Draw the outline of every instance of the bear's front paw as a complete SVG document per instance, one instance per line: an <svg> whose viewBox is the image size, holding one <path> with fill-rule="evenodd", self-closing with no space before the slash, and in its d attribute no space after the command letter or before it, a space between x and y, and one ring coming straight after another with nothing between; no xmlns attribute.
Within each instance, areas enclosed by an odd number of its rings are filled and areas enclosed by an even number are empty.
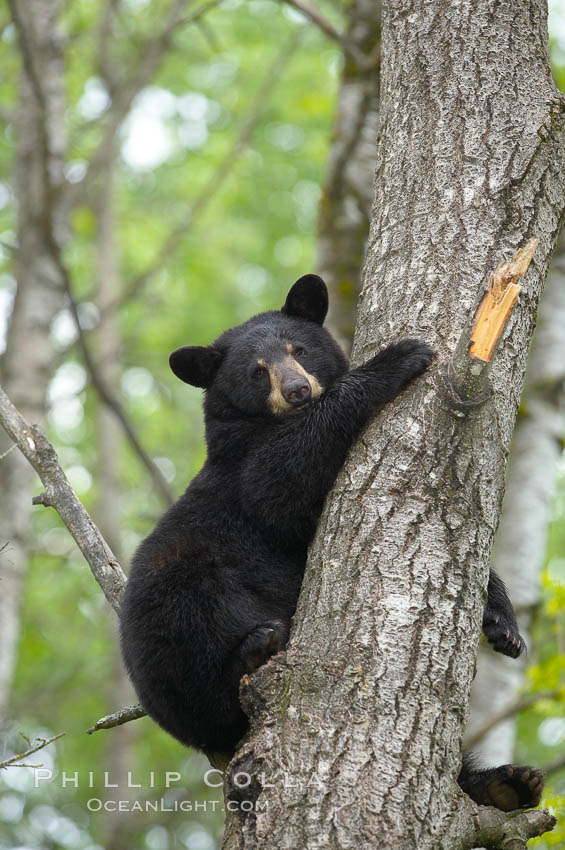
<svg viewBox="0 0 565 850"><path fill-rule="evenodd" d="M393 361L396 369L403 373L405 380L409 380L421 374L427 369L434 359L436 355L432 348L426 343L418 339L408 338L392 344L387 347L381 354L382 359Z"/></svg>
<svg viewBox="0 0 565 850"><path fill-rule="evenodd" d="M486 804L494 806L503 811L511 811L522 808L532 808L538 805L540 801L544 783L543 775L540 771L528 766L504 765L494 769L490 774L485 788L487 797Z"/></svg>
<svg viewBox="0 0 565 850"><path fill-rule="evenodd" d="M493 646L494 650L513 658L518 658L526 648L526 643L520 634L516 623L511 621L498 613L488 617L485 612L485 617L483 621L483 631L489 643Z"/></svg>

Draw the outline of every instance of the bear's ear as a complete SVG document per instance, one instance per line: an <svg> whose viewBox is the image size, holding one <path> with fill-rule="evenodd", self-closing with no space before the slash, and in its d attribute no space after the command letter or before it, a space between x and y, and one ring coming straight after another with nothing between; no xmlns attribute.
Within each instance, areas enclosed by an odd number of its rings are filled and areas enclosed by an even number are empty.
<svg viewBox="0 0 565 850"><path fill-rule="evenodd" d="M222 355L218 350L211 347L187 346L178 349L172 352L169 358L169 364L174 374L183 381L196 387L208 388L213 381L222 359Z"/></svg>
<svg viewBox="0 0 565 850"><path fill-rule="evenodd" d="M328 292L325 282L318 276L314 274L307 274L298 279L291 288L281 311L287 315L310 320L322 326L328 309Z"/></svg>

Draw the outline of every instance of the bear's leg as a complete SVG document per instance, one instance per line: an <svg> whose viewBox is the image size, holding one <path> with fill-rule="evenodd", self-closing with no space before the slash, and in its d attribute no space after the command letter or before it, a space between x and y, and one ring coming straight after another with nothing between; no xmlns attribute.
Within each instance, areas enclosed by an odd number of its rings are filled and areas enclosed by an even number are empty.
<svg viewBox="0 0 565 850"><path fill-rule="evenodd" d="M483 617L483 632L495 650L513 658L518 657L526 647L525 642L519 632L515 614L504 584L500 578L494 571L490 569L487 596L487 601Z"/></svg>
<svg viewBox="0 0 565 850"><path fill-rule="evenodd" d="M243 672L250 674L254 672L272 656L284 648L288 639L288 630L280 620L275 620L262 623L253 629L244 639L239 648L239 657L243 665Z"/></svg>
<svg viewBox="0 0 565 850"><path fill-rule="evenodd" d="M480 805L492 806L506 812L524 808L532 808L539 804L543 787L543 775L540 771L528 766L503 765L495 768L482 769L475 767L473 756L465 755L458 782L463 791L470 796L473 801Z"/></svg>

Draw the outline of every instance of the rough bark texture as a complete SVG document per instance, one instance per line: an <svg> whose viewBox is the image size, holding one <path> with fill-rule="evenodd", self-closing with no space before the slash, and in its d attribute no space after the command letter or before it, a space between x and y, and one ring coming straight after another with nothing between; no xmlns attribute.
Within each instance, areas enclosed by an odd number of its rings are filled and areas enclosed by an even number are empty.
<svg viewBox="0 0 565 850"><path fill-rule="evenodd" d="M345 58L341 78L328 168L318 217L317 269L328 285L331 296L328 324L346 350L350 350L354 331L361 270L369 226L371 206L374 192L375 142L378 122L380 62L377 51L380 35L381 3L376 0L351 0L348 11L348 39L367 55L375 57L369 67L360 67L350 59Z"/></svg>
<svg viewBox="0 0 565 850"><path fill-rule="evenodd" d="M226 782L229 793L237 766L254 770L258 809L229 816L224 848L403 848L459 850L478 846L474 806L456 790L455 780L485 596L489 554L500 511L505 459L514 423L537 302L565 208L564 104L551 79L547 54L546 8L542 0L464 0L450 6L430 0L389 0L383 6L381 121L377 159L377 187L353 353L354 363L368 358L383 342L418 334L438 349L437 368L381 414L357 444L327 501L312 550L289 649L242 686L242 698L252 716L252 734L234 761ZM481 399L455 402L445 368L483 293L488 274L533 235L541 240L491 370L491 392Z"/></svg>
<svg viewBox="0 0 565 850"><path fill-rule="evenodd" d="M532 341L520 411L510 450L502 515L496 538L492 565L505 582L516 609L522 635L528 640L533 610L539 600L539 575L545 559L547 534L565 425L565 247L560 239L560 251L553 261L540 305L536 330ZM495 714L503 711L516 700L527 661L526 656L518 662L490 653L487 648L481 648L478 671L472 690L468 734L473 735ZM507 763L513 759L516 721L515 715L496 725L474 748L486 764Z"/></svg>
<svg viewBox="0 0 565 850"><path fill-rule="evenodd" d="M60 39L57 30L59 3L54 0L27 0L17 4L17 32L24 65L20 86L20 100L16 125L17 139L14 188L18 206L16 275L17 290L7 336L7 347L1 363L0 381L24 417L33 423L42 423L45 411L46 391L53 359L49 336L51 322L63 303L62 283L52 259L51 238L64 239L64 212L59 198L63 179L63 158L65 147L63 74ZM12 452L0 461L0 490L2 497L0 522L0 574L1 578L0 609L0 724L4 723L17 651L22 588L28 560L30 526L32 470L19 452ZM0 436L0 455L12 445L2 432Z"/></svg>

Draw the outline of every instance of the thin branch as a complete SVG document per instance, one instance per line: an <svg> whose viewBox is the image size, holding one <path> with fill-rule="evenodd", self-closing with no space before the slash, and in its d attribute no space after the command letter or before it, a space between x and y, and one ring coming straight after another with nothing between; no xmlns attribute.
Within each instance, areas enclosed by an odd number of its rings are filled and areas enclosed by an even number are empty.
<svg viewBox="0 0 565 850"><path fill-rule="evenodd" d="M0 455L0 461L4 460L13 450L17 448L17 444L12 444L8 449L1 454ZM0 549L1 552L3 547L1 548Z"/></svg>
<svg viewBox="0 0 565 850"><path fill-rule="evenodd" d="M135 429L123 409L118 399L108 387L102 377L86 340L86 335L81 325L77 304L72 294L70 279L68 272L61 259L59 247L52 237L49 239L52 257L56 265L68 298L70 311L77 330L77 343L81 351L85 365L89 373L94 386L102 400L114 414L120 423L126 436L130 443L134 452L148 472L157 490L167 505L171 505L175 500L172 492L162 472L142 446ZM16 253L20 250L16 246L11 246Z"/></svg>
<svg viewBox="0 0 565 850"><path fill-rule="evenodd" d="M212 51L218 52L222 50L222 44L216 33L208 23L204 17L201 20L197 22L197 27L203 37L207 42Z"/></svg>
<svg viewBox="0 0 565 850"><path fill-rule="evenodd" d="M122 709L114 713L105 716L98 720L93 726L85 731L89 735L96 731L103 729L107 729L122 725L127 722L146 716L146 713L140 704L136 704Z"/></svg>
<svg viewBox="0 0 565 850"><path fill-rule="evenodd" d="M19 256L19 247L13 243L8 242L4 240L0 240L0 247L6 250L15 256Z"/></svg>
<svg viewBox="0 0 565 850"><path fill-rule="evenodd" d="M174 227L160 248L156 257L144 271L136 276L123 294L107 307L111 310L116 309L136 296L155 274L159 272L177 250L189 232L215 195L226 181L239 158L250 142L254 132L261 119L266 105L276 85L281 79L284 70L297 48L302 35L300 31L293 34L276 56L267 72L238 135L229 150L195 200L187 216Z"/></svg>
<svg viewBox="0 0 565 850"><path fill-rule="evenodd" d="M107 115L105 129L102 139L90 158L84 177L74 184L68 184L66 191L66 202L71 207L81 202L86 188L107 160L108 153L113 147L118 130L126 117L135 98L150 81L161 64L170 46L174 33L179 27L197 22L204 14L219 4L223 0L209 0L187 17L183 13L190 0L174 0L170 8L163 28L139 50L140 61L137 68L130 78L117 86Z"/></svg>
<svg viewBox="0 0 565 850"><path fill-rule="evenodd" d="M59 266L69 302L70 309L78 334L78 342L84 362L94 386L102 400L114 414L120 423L134 451L147 470L155 486L167 504L173 504L174 497L164 476L161 471L143 447L132 424L126 415L119 401L108 387L100 374L90 350L83 330L81 326L78 308L72 293L69 275L59 256L57 256Z"/></svg>
<svg viewBox="0 0 565 850"><path fill-rule="evenodd" d="M114 555L70 485L60 465L55 451L38 426L28 424L14 406L0 386L0 423L38 474L45 488L45 493L33 499L33 503L54 507L82 552L106 598L115 610L119 611L120 597L127 579Z"/></svg>
<svg viewBox="0 0 565 850"><path fill-rule="evenodd" d="M340 44L344 52L358 67L362 71L370 71L380 60L380 45L376 45L374 51L370 56L366 56L348 36L339 32L328 19L323 16L318 10L311 7L303 0L281 0L285 3L298 11L311 21L325 34Z"/></svg>
<svg viewBox="0 0 565 850"><path fill-rule="evenodd" d="M118 7L120 0L106 0L100 17L100 21L98 26L97 49L97 57L96 61L100 76L108 85L109 90L115 92L117 80L109 61L109 50L111 41L112 27L117 7Z"/></svg>
<svg viewBox="0 0 565 850"><path fill-rule="evenodd" d="M495 808L479 806L477 810L477 831L469 840L469 847L484 847L501 848L501 850L526 850L528 840L541 835L553 829L557 822L556 818L547 810L533 810L515 813L505 813Z"/></svg>
<svg viewBox="0 0 565 850"><path fill-rule="evenodd" d="M19 9L16 0L8 0L11 13L14 24L18 37L24 70L29 80L36 99L45 120L46 114L46 103L44 94L41 83L41 76L35 65L34 58L34 46L31 42L31 36L27 32L22 19L19 13ZM47 127L44 127L45 145L48 149L47 138ZM42 124L47 123L43 120Z"/></svg>
<svg viewBox="0 0 565 850"><path fill-rule="evenodd" d="M167 504L173 504L173 496L166 480L161 472L143 448L132 425L128 420L118 400L111 394L98 374L94 361L86 344L80 323L77 308L72 295L69 276L62 259L60 245L56 237L52 213L47 199L54 197L50 191L49 166L49 143L46 116L47 106L45 96L41 86L41 80L33 60L33 44L28 42L29 37L19 13L19 6L11 0L11 10L18 33L25 70L43 115L44 120L40 122L42 135L41 142L43 159L42 164L45 185L44 189L46 201L45 236L52 257L64 287L68 294L71 310L79 335L79 341L85 362L95 386L103 400L114 413L120 422L135 452L148 470L156 489L160 492ZM182 8L187 0L176 0L174 10ZM169 28L174 24L174 20L169 19Z"/></svg>
<svg viewBox="0 0 565 850"><path fill-rule="evenodd" d="M471 749L493 728L505 720L531 707L541 700L555 699L561 696L563 691L558 689L554 689L537 693L524 698L518 699L503 710L494 715L470 737L466 741L466 747Z"/></svg>
<svg viewBox="0 0 565 850"><path fill-rule="evenodd" d="M51 125L47 96L42 87L41 71L35 65L36 47L33 43L32 34L27 32L23 19L20 14L21 8L15 0L8 0L11 14L17 34L24 72L36 100L41 119L37 123L37 129L41 154L41 170L44 196L43 203L43 212L45 220L45 231L54 234L52 217L53 189L53 183L50 165L52 159L51 154L51 141L49 129Z"/></svg>
<svg viewBox="0 0 565 850"><path fill-rule="evenodd" d="M66 733L62 732L48 739L46 739L39 737L33 740L38 741L24 752L15 755L0 763L0 768L6 768L12 766L38 767L38 765L28 765L21 762L22 759L44 748L53 742L63 737Z"/></svg>

